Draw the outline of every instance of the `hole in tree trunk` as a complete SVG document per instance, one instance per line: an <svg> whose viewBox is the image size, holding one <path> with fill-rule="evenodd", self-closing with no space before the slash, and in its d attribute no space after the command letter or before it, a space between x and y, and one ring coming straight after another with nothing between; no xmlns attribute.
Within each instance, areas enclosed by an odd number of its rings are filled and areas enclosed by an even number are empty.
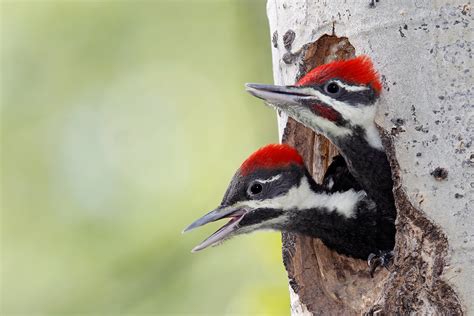
<svg viewBox="0 0 474 316"><path fill-rule="evenodd" d="M451 287L445 282L441 280L440 275L445 265L444 259L447 254L447 241L442 231L433 224L419 211L412 206L401 187L398 167L390 137L383 132L383 140L392 168L395 186L394 193L399 216L397 220L397 237L395 251L395 261L390 272L384 269L378 270L373 278L370 278L367 262L343 256L327 248L320 240L289 233L282 233L283 247L283 261L288 274L292 295L292 310L297 313L308 311L314 314L344 314L403 313L422 311L426 304L433 306L433 311L452 314L462 313L459 301ZM289 118L281 141L296 147L304 159L308 169L316 181L321 184L325 171L338 151L327 139ZM336 60L355 57L355 49L346 38L333 35L324 35L316 41L305 45L298 55L301 61L296 81L316 66ZM426 278L431 278L431 289L426 289Z"/></svg>

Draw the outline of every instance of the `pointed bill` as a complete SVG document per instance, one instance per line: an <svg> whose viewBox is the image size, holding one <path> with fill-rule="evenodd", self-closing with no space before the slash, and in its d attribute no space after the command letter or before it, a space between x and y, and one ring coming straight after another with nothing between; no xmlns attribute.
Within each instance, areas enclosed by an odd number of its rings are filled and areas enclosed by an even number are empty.
<svg viewBox="0 0 474 316"><path fill-rule="evenodd" d="M241 216L232 218L229 222L214 233L198 245L192 249L193 253L204 249L208 247L216 244L221 241L223 241L227 237L233 232L238 229L238 225L241 220L242 220L243 216L242 214Z"/></svg>
<svg viewBox="0 0 474 316"><path fill-rule="evenodd" d="M314 98L309 89L304 87L292 86L284 86L250 83L245 84L246 91L254 96L263 100L275 107L280 109L284 109L290 106L301 105L304 99Z"/></svg>
<svg viewBox="0 0 474 316"><path fill-rule="evenodd" d="M223 211L223 209L222 208L218 208L208 213L200 218L196 220L188 226L181 233L185 233L194 229L198 227L202 226L206 224L220 219L231 213L231 211L227 212Z"/></svg>
<svg viewBox="0 0 474 316"><path fill-rule="evenodd" d="M215 221L225 218L230 218L230 221L222 227L193 249L192 252L195 252L206 248L219 242L223 240L227 237L233 232L238 229L238 225L239 223L246 213L244 210L236 209L232 207L219 207L200 218L195 221L183 230L183 233L187 232L196 228Z"/></svg>

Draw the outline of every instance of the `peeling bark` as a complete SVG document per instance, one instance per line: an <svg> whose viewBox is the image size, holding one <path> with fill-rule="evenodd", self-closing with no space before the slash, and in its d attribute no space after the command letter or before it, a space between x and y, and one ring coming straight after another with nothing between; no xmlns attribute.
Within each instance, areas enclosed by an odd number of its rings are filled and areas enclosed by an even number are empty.
<svg viewBox="0 0 474 316"><path fill-rule="evenodd" d="M392 169L395 186L394 191L398 213L394 264L391 269L378 271L373 279L369 276L366 262L342 256L325 247L319 240L293 234L283 234L283 262L288 273L293 315L320 314L442 314L459 315L472 310L473 258L473 216L469 209L471 195L464 204L459 201L473 191L453 193L461 187L466 190L452 175L464 178L474 187L474 176L467 171L459 169L459 164L470 169L474 165L465 159L474 159L466 151L472 142L472 135L460 140L463 157L437 151L449 168L436 166L428 144L427 136L436 144L437 135L448 136L449 132L444 129L426 113L442 113L442 119L455 121L455 114L443 107L444 96L428 97L429 93L411 90L425 80L431 84L432 94L446 78L452 79L450 89L444 88L443 95L450 95L454 101L445 106L456 106L460 113L465 113L464 127L449 126L453 129L471 131L474 120L467 110L472 107L472 76L461 76L447 68L447 75L441 74L434 80L432 68L448 67L443 62L453 63L452 67L472 67L472 57L466 29L470 22L470 6L459 1L441 4L423 1L413 4L406 0L396 4L377 4L376 9L371 9L368 2L347 3L343 0L324 3L314 0L286 2L268 0L268 10L273 46L274 79L277 84L292 84L315 66L335 60L349 58L361 52L371 55L381 73L384 87L378 121ZM328 165L337 151L328 140L280 113L279 118L280 141L297 147L314 179L320 182ZM446 211L449 216L439 216L434 201L447 199L454 206ZM451 180L450 190L438 191L438 185ZM454 223L452 218L461 214L465 223ZM435 49L444 51L443 60L433 53ZM458 49L450 52L451 42L457 43ZM442 148L449 151L454 142L450 142ZM413 62L421 55L427 60ZM456 55L463 63L452 62ZM426 135L430 129L438 134ZM412 148L419 150L414 156ZM460 233L456 225L462 226ZM416 71L418 64L422 71Z"/></svg>

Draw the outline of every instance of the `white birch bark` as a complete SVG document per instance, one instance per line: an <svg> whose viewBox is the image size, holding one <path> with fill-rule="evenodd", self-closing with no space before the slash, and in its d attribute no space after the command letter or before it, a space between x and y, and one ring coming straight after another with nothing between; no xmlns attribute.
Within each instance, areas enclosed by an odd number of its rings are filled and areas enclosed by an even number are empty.
<svg viewBox="0 0 474 316"><path fill-rule="evenodd" d="M474 171L473 131L474 127L473 62L473 33L470 1L453 1L409 0L395 1L381 0L371 7L368 0L349 1L345 0L268 0L267 11L273 43L272 48L275 84L293 84L299 71L300 59L285 59L285 54L298 52L305 44L317 41L322 35L334 33L337 37L346 37L355 49L357 55L368 54L381 74L384 87L379 106L377 122L384 130L394 133L391 137L399 167L400 185L409 202L447 237L447 254L443 255L439 278L453 289L465 313L474 315ZM429 232L425 226L412 226L401 221L401 225L411 226L408 233L413 241L413 249L409 238L397 244L400 265L402 256L420 256L425 264L435 266L434 259L438 248L435 242L428 245L422 240ZM441 310L431 301L428 284L427 294L416 287L411 291L419 291L421 303L415 312L435 313ZM308 314L308 302L300 302L297 294L292 291L292 314ZM438 180L431 174L438 166L448 171L447 179ZM290 30L294 32L294 41L285 47L283 38ZM280 140L287 124L287 118L282 116L279 120ZM376 303L391 304L385 292ZM424 282L438 282L438 277L429 276ZM389 282L393 281L395 270L384 281Z"/></svg>

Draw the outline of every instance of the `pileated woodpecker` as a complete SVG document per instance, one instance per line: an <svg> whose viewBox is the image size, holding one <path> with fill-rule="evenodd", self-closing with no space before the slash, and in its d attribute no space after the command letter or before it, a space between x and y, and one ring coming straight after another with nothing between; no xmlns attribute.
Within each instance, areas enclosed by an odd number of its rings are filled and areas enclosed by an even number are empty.
<svg viewBox="0 0 474 316"><path fill-rule="evenodd" d="M379 96L382 87L377 73L368 57L361 56L349 60L337 61L316 67L305 75L294 86L286 86L255 84L246 84L247 91L272 106L317 132L323 134L339 149L347 164L349 171L367 194L377 204L377 208L383 217L392 218L394 223L396 216L396 211L392 189L393 185L390 166L374 121L376 109L375 103ZM391 233L395 235L395 227L386 227Z"/></svg>
<svg viewBox="0 0 474 316"><path fill-rule="evenodd" d="M391 229L393 222L392 218L384 218L384 214L378 210L375 203L361 190L348 189L340 192L334 192L316 183L306 169L302 158L295 149L287 145L266 145L254 153L246 160L237 171L231 181L220 205L187 227L184 232L217 220L229 218L229 222L193 249L193 252L215 245L233 236L263 229L269 229L299 233L321 239L328 247L344 255L365 260L372 253L391 250L395 241ZM326 174L326 180L334 175ZM342 169L346 168L342 159ZM334 172L339 168L335 165Z"/></svg>

